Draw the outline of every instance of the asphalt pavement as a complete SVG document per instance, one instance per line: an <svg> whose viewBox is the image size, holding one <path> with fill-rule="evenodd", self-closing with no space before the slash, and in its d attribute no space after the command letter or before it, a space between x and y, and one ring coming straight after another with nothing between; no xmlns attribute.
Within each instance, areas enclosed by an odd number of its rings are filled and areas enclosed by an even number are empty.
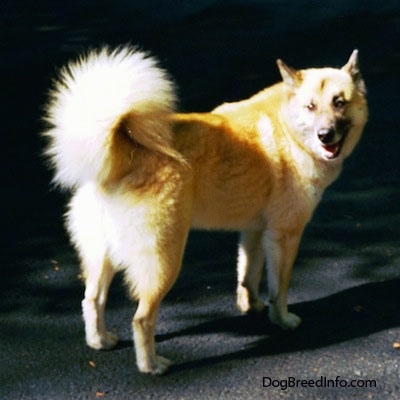
<svg viewBox="0 0 400 400"><path fill-rule="evenodd" d="M36 2L26 0L2 3L0 10L2 101L2 278L0 282L0 400L162 399L380 399L397 400L400 395L400 184L399 132L400 8L398 1L218 1L178 2L100 1ZM143 376L136 370L130 324L136 306L129 301L121 278L117 278L111 289L107 318L108 326L120 335L121 343L112 351L97 352L85 346L80 304L84 289L79 278L78 260L61 226L68 194L56 192L49 184L51 176L43 164L40 114L55 69L83 50L107 43L113 45L129 42L156 54L178 84L181 110L207 111L222 102L244 98L280 79L274 61L278 57L294 67L344 65L354 47L359 49L361 68L368 88L370 119L359 147L345 165L341 178L328 189L304 235L289 294L290 308L302 317L303 323L295 332L282 332L269 323L266 314L257 317L241 316L235 305L235 270L237 233L193 232L189 238L182 275L161 306L156 336L158 352L175 361L170 373L162 377Z"/></svg>

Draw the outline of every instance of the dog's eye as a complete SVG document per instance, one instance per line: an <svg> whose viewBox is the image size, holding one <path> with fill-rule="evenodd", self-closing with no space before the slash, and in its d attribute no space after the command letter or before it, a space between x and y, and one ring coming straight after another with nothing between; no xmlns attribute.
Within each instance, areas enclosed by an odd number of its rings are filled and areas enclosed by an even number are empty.
<svg viewBox="0 0 400 400"><path fill-rule="evenodd" d="M310 102L306 107L308 111L315 111L316 109L316 105L312 102Z"/></svg>
<svg viewBox="0 0 400 400"><path fill-rule="evenodd" d="M334 97L333 100L333 105L336 109L340 109L344 107L346 103L344 99L341 97Z"/></svg>

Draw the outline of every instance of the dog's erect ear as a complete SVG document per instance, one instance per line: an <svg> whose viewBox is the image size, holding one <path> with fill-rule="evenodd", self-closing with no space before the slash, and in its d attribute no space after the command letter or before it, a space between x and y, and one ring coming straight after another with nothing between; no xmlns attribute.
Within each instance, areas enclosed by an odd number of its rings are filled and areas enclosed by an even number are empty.
<svg viewBox="0 0 400 400"><path fill-rule="evenodd" d="M298 71L290 67L284 63L281 59L277 59L277 65L278 67L283 80L287 86L288 85L291 89L294 89L298 87L301 83L302 79L301 72Z"/></svg>
<svg viewBox="0 0 400 400"><path fill-rule="evenodd" d="M357 90L363 94L365 94L366 90L364 82L362 78L359 66L358 55L358 51L357 49L352 52L352 53L348 61L342 68L342 70L348 73L352 78L357 88Z"/></svg>
<svg viewBox="0 0 400 400"><path fill-rule="evenodd" d="M348 61L341 69L345 71L350 74L353 78L353 80L356 80L360 74L359 64L358 59L358 50L354 50L351 55Z"/></svg>

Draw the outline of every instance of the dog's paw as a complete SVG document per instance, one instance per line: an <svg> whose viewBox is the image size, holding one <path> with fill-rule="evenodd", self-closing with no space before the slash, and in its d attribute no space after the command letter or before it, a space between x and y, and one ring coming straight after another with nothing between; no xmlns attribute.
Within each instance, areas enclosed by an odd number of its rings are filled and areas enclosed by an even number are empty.
<svg viewBox="0 0 400 400"><path fill-rule="evenodd" d="M238 302L238 307L240 311L244 314L258 314L262 312L265 308L265 304L259 298L255 301L250 303L249 302L245 304L241 303L240 305Z"/></svg>
<svg viewBox="0 0 400 400"><path fill-rule="evenodd" d="M162 375L166 373L169 369L172 364L172 362L168 359L161 356L155 356L155 358L150 362L146 362L142 363L138 362L138 367L140 371L140 372L155 375Z"/></svg>
<svg viewBox="0 0 400 400"><path fill-rule="evenodd" d="M285 330L289 330L296 329L301 323L302 319L295 314L293 313L286 313L286 315L277 314L277 313L270 312L270 319L272 323L277 325L281 328Z"/></svg>
<svg viewBox="0 0 400 400"><path fill-rule="evenodd" d="M101 335L99 334L89 338L89 337L86 338L87 344L90 347L97 350L109 350L115 347L117 344L119 340L118 336L109 332L105 332L105 334Z"/></svg>
<svg viewBox="0 0 400 400"><path fill-rule="evenodd" d="M265 306L264 302L259 298L253 299L250 300L249 292L245 289L241 288L243 290L238 290L237 295L237 306L240 311L244 314L260 313L264 310Z"/></svg>

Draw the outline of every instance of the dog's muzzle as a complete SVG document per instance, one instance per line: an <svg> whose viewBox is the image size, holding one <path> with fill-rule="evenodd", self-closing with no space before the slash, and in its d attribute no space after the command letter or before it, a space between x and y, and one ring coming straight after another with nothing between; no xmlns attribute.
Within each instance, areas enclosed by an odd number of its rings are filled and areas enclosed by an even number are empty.
<svg viewBox="0 0 400 400"><path fill-rule="evenodd" d="M342 148L346 135L346 133L338 134L334 128L320 128L317 133L318 138L321 143L324 154L325 157L330 160L338 157Z"/></svg>

